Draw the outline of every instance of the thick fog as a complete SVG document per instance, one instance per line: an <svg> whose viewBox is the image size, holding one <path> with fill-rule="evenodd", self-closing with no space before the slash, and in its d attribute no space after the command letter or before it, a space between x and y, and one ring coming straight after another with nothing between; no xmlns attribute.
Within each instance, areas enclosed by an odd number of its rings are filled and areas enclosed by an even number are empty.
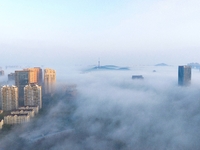
<svg viewBox="0 0 200 150"><path fill-rule="evenodd" d="M57 68L58 87L56 95L53 99L49 99L48 106L43 107L49 110L42 110L41 114L36 117L29 123L13 127L9 133L3 132L0 139L0 149L11 150L33 150L37 149L62 150L144 150L160 149L165 150L181 149L183 150L194 149L200 149L200 133L199 129L200 123L200 81L198 81L200 74L198 70L192 70L192 82L190 86L186 87L181 87L177 85L177 67L167 66L169 67L144 67L133 67L127 71L100 71L86 72L82 70L70 72L67 68ZM143 80L132 80L130 76L142 74L144 78Z"/></svg>

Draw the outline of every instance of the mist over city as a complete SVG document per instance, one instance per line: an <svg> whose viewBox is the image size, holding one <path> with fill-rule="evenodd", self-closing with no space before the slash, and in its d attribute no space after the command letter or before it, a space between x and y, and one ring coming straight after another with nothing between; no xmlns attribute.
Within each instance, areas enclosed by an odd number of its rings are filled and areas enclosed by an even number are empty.
<svg viewBox="0 0 200 150"><path fill-rule="evenodd" d="M99 70L87 72L83 72L84 69L74 71L70 73L63 71L68 68L57 68L57 90L54 97L50 99L48 105L43 104L43 111L37 116L27 123L14 126L11 130L0 139L0 149L18 149L22 150L29 149L48 149L52 150L61 149L73 149L77 150L82 149L118 149L122 150L133 149L199 149L199 135L200 113L199 109L200 105L200 83L198 80L200 73L197 69L193 69L192 74L191 86L178 86L178 70L177 66L167 66L163 67L151 66L135 67L125 71L107 70ZM131 75L137 75L141 73L145 79L131 79ZM67 73L71 75L66 77Z"/></svg>
<svg viewBox="0 0 200 150"><path fill-rule="evenodd" d="M153 0L149 1L129 0L88 0L84 1L78 0L71 1L67 0L32 0L7 0L0 2L0 132L0 150L113 150L186 150L191 149L200 150L200 135L199 131L200 121L200 63L199 58L200 40L200 8L200 0L185 1L175 0Z"/></svg>

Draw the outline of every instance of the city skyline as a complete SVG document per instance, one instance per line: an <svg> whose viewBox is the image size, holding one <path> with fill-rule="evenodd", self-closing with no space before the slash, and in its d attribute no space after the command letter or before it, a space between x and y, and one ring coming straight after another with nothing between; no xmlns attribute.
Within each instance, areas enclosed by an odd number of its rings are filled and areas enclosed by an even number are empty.
<svg viewBox="0 0 200 150"><path fill-rule="evenodd" d="M41 113L31 121L30 116L25 114L39 111L39 107L35 108L25 106L20 108L16 111L12 111L11 114L4 117L6 126L13 124L17 124L26 123L22 125L13 126L8 133L9 139L3 136L0 139L0 148L4 149L8 147L11 149L47 149L51 145L56 149L66 148L71 150L78 146L77 150L82 149L117 149L115 148L131 149L136 144L138 148L146 149L181 148L193 149L199 146L198 140L199 134L195 134L198 130L199 114L199 104L200 74L198 69L193 69L192 84L188 87L178 86L177 82L178 76L178 67L164 66L144 67L138 66L131 70L106 70L87 72L86 73L76 72L76 74L69 74L64 68L60 68L56 75L60 76L61 69L64 77L68 80L63 78L61 84L57 87L56 96L51 98L47 96L44 104ZM132 80L131 77L134 74L142 74L145 80ZM75 83L78 91L74 93L73 87L67 86L70 83ZM16 146L9 143L23 139L23 141ZM94 142L93 137L101 143ZM3 127L2 132L7 128ZM143 137L146 138L144 142Z"/></svg>
<svg viewBox="0 0 200 150"><path fill-rule="evenodd" d="M62 149L73 150L143 150L168 149L195 150L200 148L199 135L200 115L200 61L199 56L200 40L200 1L196 0L185 1L175 0L95 0L33 0L8 0L0 2L0 55L1 59L0 70L0 79L1 93L0 102L1 106L0 115L0 150L58 150Z"/></svg>

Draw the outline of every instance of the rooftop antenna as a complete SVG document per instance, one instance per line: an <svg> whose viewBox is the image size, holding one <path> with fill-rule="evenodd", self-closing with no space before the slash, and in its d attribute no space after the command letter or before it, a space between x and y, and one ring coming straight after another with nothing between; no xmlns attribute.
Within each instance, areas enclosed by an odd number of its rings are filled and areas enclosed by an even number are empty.
<svg viewBox="0 0 200 150"><path fill-rule="evenodd" d="M98 68L100 68L100 57L98 60Z"/></svg>

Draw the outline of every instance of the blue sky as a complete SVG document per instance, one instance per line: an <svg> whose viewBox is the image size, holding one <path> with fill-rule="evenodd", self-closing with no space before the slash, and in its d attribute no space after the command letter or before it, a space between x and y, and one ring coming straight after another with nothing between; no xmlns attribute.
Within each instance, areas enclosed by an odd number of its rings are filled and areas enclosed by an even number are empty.
<svg viewBox="0 0 200 150"><path fill-rule="evenodd" d="M88 65L97 64L98 58L100 58L102 64L130 65L153 65L157 63L164 62L170 64L182 64L199 61L199 51L200 45L199 41L200 37L200 22L199 11L200 3L198 0L185 1L175 0L145 0L141 1L137 0L83 0L85 1L77 0L47 0L17 0L7 0L0 3L0 54L2 58L2 64L43 64Z"/></svg>

